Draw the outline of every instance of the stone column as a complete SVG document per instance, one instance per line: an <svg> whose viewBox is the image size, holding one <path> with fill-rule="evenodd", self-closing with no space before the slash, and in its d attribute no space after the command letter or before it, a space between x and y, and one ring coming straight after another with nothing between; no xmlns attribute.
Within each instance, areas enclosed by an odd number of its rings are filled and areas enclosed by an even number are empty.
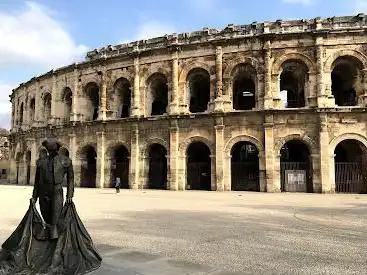
<svg viewBox="0 0 367 275"><path fill-rule="evenodd" d="M56 115L57 107L57 96L58 98L57 91L57 85L56 87L57 81L56 75L55 72L52 76L52 83L51 100L51 116L50 123L52 124L56 124L57 122L57 113Z"/></svg>
<svg viewBox="0 0 367 275"><path fill-rule="evenodd" d="M106 156L105 158L104 175L104 188L108 188L112 186L112 180L115 180L111 178L112 167L112 163L113 159L112 160L111 156Z"/></svg>
<svg viewBox="0 0 367 275"><path fill-rule="evenodd" d="M217 45L216 50L216 95L214 101L214 111L217 112L222 112L224 111L223 100L223 61L222 63L223 56L222 47Z"/></svg>
<svg viewBox="0 0 367 275"><path fill-rule="evenodd" d="M174 49L174 50L172 54L172 86L171 93L170 106L169 111L170 115L174 115L179 113L178 104L178 96L179 90L178 77L178 49Z"/></svg>
<svg viewBox="0 0 367 275"><path fill-rule="evenodd" d="M17 163L15 159L16 158L11 158L10 161L10 169L8 177L9 175L9 183L12 184L16 184L16 176L17 170L16 172L17 167Z"/></svg>
<svg viewBox="0 0 367 275"><path fill-rule="evenodd" d="M74 68L74 88L72 92L72 106L71 117L71 121L78 121L78 108L79 90L79 81L78 72L77 68Z"/></svg>
<svg viewBox="0 0 367 275"><path fill-rule="evenodd" d="M264 66L265 70L264 75L264 109L269 109L273 108L274 103L273 105L272 83L272 73L271 48L271 44L269 40L264 43Z"/></svg>
<svg viewBox="0 0 367 275"><path fill-rule="evenodd" d="M179 131L178 122L177 120L173 120L174 121L171 121L170 129L170 133L169 154L169 184L170 190L178 190L178 186L179 178L178 179L179 170L178 172L179 162L178 158L179 152Z"/></svg>
<svg viewBox="0 0 367 275"><path fill-rule="evenodd" d="M216 125L214 126L215 130L215 176L216 182L215 186L217 191L224 191L224 145L224 133L225 125L224 127L223 117L220 117L216 119Z"/></svg>
<svg viewBox="0 0 367 275"><path fill-rule="evenodd" d="M280 153L278 152L274 152L275 148L275 144L273 114L268 114L270 115L265 115L264 129L265 149L265 158L266 176L266 180L267 192L280 192L280 175L278 175L279 167L277 170L276 165L280 166L277 160Z"/></svg>
<svg viewBox="0 0 367 275"><path fill-rule="evenodd" d="M37 142L35 138L28 138L27 141L28 144L31 144L30 149L31 153L30 168L30 185L34 185L35 176L36 168L36 162L38 158L39 153L38 150Z"/></svg>
<svg viewBox="0 0 367 275"><path fill-rule="evenodd" d="M77 138L75 133L71 133L70 135L69 133L69 157L71 158L73 166L74 174L74 182L75 186L80 186L81 166L80 159L78 155L77 154Z"/></svg>
<svg viewBox="0 0 367 275"><path fill-rule="evenodd" d="M130 173L129 178L130 184L130 188L133 189L138 189L139 183L139 162L140 158L139 141L139 133L138 124L134 124L132 125L131 134L131 142L130 163L129 167Z"/></svg>
<svg viewBox="0 0 367 275"><path fill-rule="evenodd" d="M330 83L327 83L324 70L324 55L323 38L321 37L317 37L315 42L316 50L316 74L317 104L319 108L331 107L330 104L330 99L332 99L331 90L326 86L330 86Z"/></svg>
<svg viewBox="0 0 367 275"><path fill-rule="evenodd" d="M329 152L329 140L328 125L328 121L327 114L320 113L320 126L319 139L320 157L319 156L320 163L320 170L321 188L323 193L329 193L334 191L335 189L334 167L330 167L335 163L332 161L333 153L335 152Z"/></svg>
<svg viewBox="0 0 367 275"><path fill-rule="evenodd" d="M106 120L107 102L107 78L106 71L102 71L104 72L101 72L101 80L100 93L100 102L98 118L100 120Z"/></svg>
<svg viewBox="0 0 367 275"><path fill-rule="evenodd" d="M99 188L104 188L105 178L105 134L102 130L102 132L97 132L97 168L96 183L96 187Z"/></svg>
<svg viewBox="0 0 367 275"><path fill-rule="evenodd" d="M216 189L216 156L213 154L210 155L211 163L211 191L215 191Z"/></svg>
<svg viewBox="0 0 367 275"><path fill-rule="evenodd" d="M137 54L134 59L134 72L135 70L134 79L134 83L132 101L131 116L134 117L139 117L141 112L140 109L140 79L139 75L140 71L139 61L139 57Z"/></svg>

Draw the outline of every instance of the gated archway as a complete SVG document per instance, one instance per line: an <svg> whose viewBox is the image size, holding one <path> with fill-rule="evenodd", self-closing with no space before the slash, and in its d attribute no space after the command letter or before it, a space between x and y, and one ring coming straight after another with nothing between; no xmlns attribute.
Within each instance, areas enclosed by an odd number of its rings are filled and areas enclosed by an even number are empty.
<svg viewBox="0 0 367 275"><path fill-rule="evenodd" d="M149 166L147 188L152 189L167 189L167 156L166 158L167 152L166 148L159 144L155 143L149 146Z"/></svg>
<svg viewBox="0 0 367 275"><path fill-rule="evenodd" d="M90 145L86 145L83 149L80 156L81 165L80 180L80 186L83 187L88 187L95 188L96 186L96 163L97 155L95 149Z"/></svg>
<svg viewBox="0 0 367 275"><path fill-rule="evenodd" d="M237 143L232 147L231 154L231 191L260 191L259 176L259 152L255 145L246 141L242 141Z"/></svg>
<svg viewBox="0 0 367 275"><path fill-rule="evenodd" d="M114 187L114 184L117 177L119 177L121 183L120 187L126 189L130 188L129 187L129 153L127 148L123 145L118 145L120 146L116 147L113 153L111 167L111 187Z"/></svg>
<svg viewBox="0 0 367 275"><path fill-rule="evenodd" d="M207 145L201 142L194 142L189 145L186 152L187 160L187 184L186 189L197 190L206 190L211 191L211 165L210 150Z"/></svg>
<svg viewBox="0 0 367 275"><path fill-rule="evenodd" d="M312 162L310 152L308 146L300 140L290 140L281 148L280 157L281 179L281 192L313 192L312 175Z"/></svg>
<svg viewBox="0 0 367 275"><path fill-rule="evenodd" d="M367 148L359 141L351 139L347 139L340 142L336 147L334 152L335 162L335 191L341 193L367 193L367 174L366 170L367 160Z"/></svg>

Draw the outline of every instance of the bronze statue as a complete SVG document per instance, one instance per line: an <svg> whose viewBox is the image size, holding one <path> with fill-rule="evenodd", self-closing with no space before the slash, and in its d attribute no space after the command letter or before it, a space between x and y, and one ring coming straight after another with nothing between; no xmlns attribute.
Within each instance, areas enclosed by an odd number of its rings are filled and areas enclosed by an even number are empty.
<svg viewBox="0 0 367 275"><path fill-rule="evenodd" d="M42 143L48 154L41 153L36 163L36 173L33 193L28 210L19 225L11 235L3 244L0 253L0 275L11 274L86 274L98 268L101 264L102 259L94 247L92 240L79 217L72 199L74 194L74 177L72 161L69 157L57 153L62 145L54 138L49 138ZM66 173L67 185L66 201L63 206L63 192L62 185ZM42 218L36 209L35 204L39 197Z"/></svg>

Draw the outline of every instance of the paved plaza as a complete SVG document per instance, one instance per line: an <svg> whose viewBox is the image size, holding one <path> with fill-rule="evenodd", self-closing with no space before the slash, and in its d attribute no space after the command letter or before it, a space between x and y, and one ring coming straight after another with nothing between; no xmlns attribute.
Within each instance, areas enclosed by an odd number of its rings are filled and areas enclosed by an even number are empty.
<svg viewBox="0 0 367 275"><path fill-rule="evenodd" d="M223 275L248 274L366 274L367 266L367 195L285 194L234 192L182 192L139 190L122 190L120 194L116 194L113 189L76 189L74 201L80 216L92 237L103 258L103 266L92 274L142 274L159 275L200 274ZM0 243L4 241L15 228L27 210L32 188L21 186L0 186Z"/></svg>

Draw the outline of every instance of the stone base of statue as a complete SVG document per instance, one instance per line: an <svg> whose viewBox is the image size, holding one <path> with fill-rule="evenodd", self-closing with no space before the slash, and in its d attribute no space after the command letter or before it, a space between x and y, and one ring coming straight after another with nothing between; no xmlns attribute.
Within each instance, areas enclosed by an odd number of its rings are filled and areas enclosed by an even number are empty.
<svg viewBox="0 0 367 275"><path fill-rule="evenodd" d="M65 203L57 226L58 238L52 238L52 231L43 221L34 204L31 199L29 208L19 225L7 240L3 244L0 253L0 275L11 274L56 274L60 275L67 274L85 274L97 269L100 267L102 261L101 257L94 247L92 240L80 219L78 215L73 201Z"/></svg>

